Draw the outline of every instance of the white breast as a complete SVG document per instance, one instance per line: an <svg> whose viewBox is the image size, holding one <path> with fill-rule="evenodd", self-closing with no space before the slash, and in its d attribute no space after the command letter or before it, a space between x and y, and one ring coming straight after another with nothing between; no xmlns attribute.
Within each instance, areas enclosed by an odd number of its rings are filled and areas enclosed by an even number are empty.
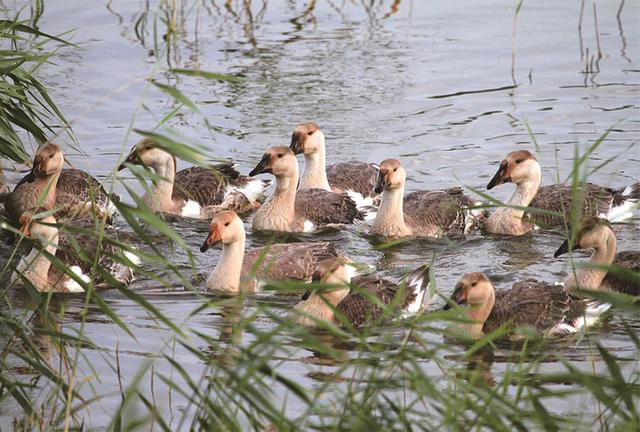
<svg viewBox="0 0 640 432"><path fill-rule="evenodd" d="M181 210L181 216L185 217L194 218L200 218L202 215L202 208L198 202L189 199Z"/></svg>

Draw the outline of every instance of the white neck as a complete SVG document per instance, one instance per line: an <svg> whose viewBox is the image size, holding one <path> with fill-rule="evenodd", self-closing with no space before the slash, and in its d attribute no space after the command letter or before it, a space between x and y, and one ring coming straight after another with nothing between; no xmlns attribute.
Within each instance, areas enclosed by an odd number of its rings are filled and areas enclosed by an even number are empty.
<svg viewBox="0 0 640 432"><path fill-rule="evenodd" d="M575 273L570 274L564 281L565 285L568 289L574 289L578 288L590 290L598 290L607 273L605 269L589 267L582 267L575 270ZM615 235L612 231L607 230L607 235L604 241L596 247L588 263L593 266L608 266L612 264L615 258L617 247L617 241Z"/></svg>
<svg viewBox="0 0 640 432"><path fill-rule="evenodd" d="M298 180L297 166L294 175L288 175L276 176L276 187L274 192L260 208L256 212L253 222L254 229L265 230L290 231L295 220L295 210L296 188Z"/></svg>
<svg viewBox="0 0 640 432"><path fill-rule="evenodd" d="M21 260L16 269L16 273L22 273L31 283L35 287L40 291L46 291L50 288L48 282L48 276L51 265L51 263L41 250L34 246L29 254ZM52 231L52 234L44 248L45 251L52 255L56 253L59 239L58 230Z"/></svg>
<svg viewBox="0 0 640 432"><path fill-rule="evenodd" d="M411 229L405 224L403 208L404 186L400 188L389 190L385 189L382 194L381 202L375 219L372 225L372 233L385 236L399 236L411 234Z"/></svg>
<svg viewBox="0 0 640 432"><path fill-rule="evenodd" d="M503 207L498 209L493 212L485 223L489 232L501 234L523 234L531 230L531 225L522 222L522 218L524 214L524 209L512 207L528 207L531 202L535 197L540 186L541 178L539 173L532 178L517 184L515 191L507 203L508 207Z"/></svg>
<svg viewBox="0 0 640 432"><path fill-rule="evenodd" d="M222 253L217 264L209 276L206 283L207 290L221 292L236 294L240 292L240 281L245 248L245 235L233 243L224 244L222 248Z"/></svg>
<svg viewBox="0 0 640 432"><path fill-rule="evenodd" d="M176 168L173 157L167 157L163 164L158 164L153 167L158 177L162 177L155 184L151 196L145 195L145 203L152 209L158 211L171 212L174 210L173 193Z"/></svg>
<svg viewBox="0 0 640 432"><path fill-rule="evenodd" d="M326 167L325 148L322 144L315 153L305 154L305 169L301 179L299 188L300 190L304 189L317 188L331 191L331 190L326 173Z"/></svg>

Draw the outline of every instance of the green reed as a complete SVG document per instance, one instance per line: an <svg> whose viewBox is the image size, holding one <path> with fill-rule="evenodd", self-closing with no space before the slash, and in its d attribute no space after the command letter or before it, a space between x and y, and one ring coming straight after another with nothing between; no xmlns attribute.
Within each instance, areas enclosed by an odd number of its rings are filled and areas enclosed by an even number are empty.
<svg viewBox="0 0 640 432"><path fill-rule="evenodd" d="M245 296L227 299L202 294L184 269L172 262L158 245L159 237L188 255L192 274L196 272L193 252L168 221L148 209L134 189L123 183L133 203L117 202L119 213L141 244L135 252L144 260L135 273L169 289L182 286L201 302L190 314L221 313L224 330L216 337L182 325L140 293L117 283L95 265L94 273L149 314L155 324L168 335L161 350L148 358L134 376L123 376L118 350L103 353L111 362L112 375L101 378L120 382L119 405L106 429L111 430L353 430L532 430L601 429L637 430L640 423L640 374L637 367L640 339L632 325L626 325L625 334L636 349L635 358L621 358L599 345L595 336L597 331L583 335L591 348L591 362L601 361L605 368L585 372L562 354L562 348L580 343L576 339L554 340L528 338L516 345L504 345L505 328L467 345L458 345L440 337L447 327L465 320L456 312L427 310L413 318L359 329L322 324L315 330L298 327L287 318L288 304L271 304ZM85 284L84 306L77 325L63 325L66 309L64 297L39 293L27 284L17 295L9 282L2 287L0 314L0 405L13 407L14 430L86 430L105 426L92 424L89 413L99 409L103 398L84 377L99 374L83 350L98 347L85 333L89 308L97 308L132 339L137 335L93 283ZM166 125L182 108L197 112L198 106L178 89L164 82L162 74L236 82L237 77L202 71L168 68L150 83L175 101L176 107L160 121L158 130L137 132L157 140L164 149L185 160L205 166L212 160L203 148L187 144ZM573 239L582 196L579 185L604 164L590 170L588 157L606 138L609 131L576 155L569 180L574 194L572 218L563 235ZM302 350L315 353L316 359L334 367L328 373L309 365L307 373L315 378L313 387L305 387L280 372L282 365ZM95 263L102 252L100 244L111 243L132 251L126 242L105 233L104 221L95 219L93 227L61 227L72 237L78 234L100 235L97 250L83 252L87 262ZM584 397L592 401L593 412L557 414L548 408L557 401ZM588 293L622 311L639 312L631 297L614 293ZM4 134L9 145L0 147L4 155L22 162L28 158L18 134ZM179 410L157 405L153 388L162 385L182 401ZM32 77L19 82L33 87L50 113L64 119L39 83ZM186 350L204 367L197 375L183 367L175 355L177 349ZM35 113L44 106L33 99L7 99L0 97L3 108L28 104ZM16 20L0 34L3 39L22 32L45 39L53 37L25 30ZM281 282L272 284L268 289L290 292L324 287ZM144 186L157 179L148 169L136 167L129 172ZM32 123L19 124L40 141L46 140L47 122L34 129ZM437 287L438 269L432 267L432 297L449 291L450 287ZM163 6L173 29L176 22L173 2ZM491 366L498 356L505 370L495 378L491 373ZM475 191L495 207L506 205L481 191ZM550 360L561 364L560 371L548 372L544 366ZM635 361L633 371L625 377L620 367ZM64 264L51 256L54 266L72 276ZM16 255L24 252L26 240L20 238L16 245ZM293 414L285 409L292 401L300 408ZM167 269L163 275L147 270L150 266ZM32 74L19 65L11 73ZM426 364L436 365L439 373L427 372ZM155 365L168 365L170 372L155 370ZM8 278L12 265L8 265L2 279ZM381 305L389 317L394 309ZM272 325L258 325L265 317ZM398 247L393 242L380 248ZM76 241L71 247L83 250Z"/></svg>

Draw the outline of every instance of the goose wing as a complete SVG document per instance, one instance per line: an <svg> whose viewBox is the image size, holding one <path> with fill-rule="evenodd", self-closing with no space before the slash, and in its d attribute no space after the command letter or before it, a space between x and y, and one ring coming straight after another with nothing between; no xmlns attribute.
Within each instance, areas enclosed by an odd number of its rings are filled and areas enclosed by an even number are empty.
<svg viewBox="0 0 640 432"><path fill-rule="evenodd" d="M327 166L326 171L328 180L332 188L345 192L349 190L359 193L365 198L376 195L374 191L379 171L376 165L357 161L350 161L346 162L342 162Z"/></svg>
<svg viewBox="0 0 640 432"><path fill-rule="evenodd" d="M540 332L545 333L564 321L571 305L571 299L563 285L556 285L530 279L512 284L512 289L504 291L496 291L495 304L490 315L484 325L483 330L486 333L492 332L507 322L511 327L524 326L532 326Z"/></svg>
<svg viewBox="0 0 640 432"><path fill-rule="evenodd" d="M244 257L242 274L254 274L263 278L274 280L291 279L303 281L310 280L317 265L322 260L338 256L337 251L331 242L311 242L308 243L276 244L262 248L255 248L248 250Z"/></svg>
<svg viewBox="0 0 640 432"><path fill-rule="evenodd" d="M457 187L439 191L418 191L410 193L404 197L403 207L406 218L406 222L419 232L422 229L427 229L430 227L437 227L447 234L463 234L465 230L465 220L466 214L465 209L472 206L476 203L464 194L462 188Z"/></svg>
<svg viewBox="0 0 640 432"><path fill-rule="evenodd" d="M635 296L640 296L640 281L637 276L640 272L640 252L634 251L624 251L617 254L613 263L612 266L628 271L635 272L635 280L633 276L625 277L615 272L607 272L601 286L604 288L623 293Z"/></svg>
<svg viewBox="0 0 640 432"><path fill-rule="evenodd" d="M327 190L312 188L314 189L305 189L297 192L295 206L296 212L303 217L317 225L330 224L350 224L357 220L362 220L363 216L359 211L354 201L348 195L326 191Z"/></svg>
<svg viewBox="0 0 640 432"><path fill-rule="evenodd" d="M201 206L218 205L223 202L225 191L231 181L240 177L239 173L231 163L223 163L214 165L208 168L195 166L177 172L175 176L173 198L186 201L191 200L198 202Z"/></svg>
<svg viewBox="0 0 640 432"><path fill-rule="evenodd" d="M354 327L362 327L367 324L379 319L384 310L376 304L372 302L362 293L352 289L350 292L336 307ZM398 285L391 281L373 276L363 276L352 279L352 285L360 287L361 290L365 290L372 295L377 297L381 303L386 305L391 303L395 296L397 291Z"/></svg>
<svg viewBox="0 0 640 432"><path fill-rule="evenodd" d="M564 185L551 185L541 187L535 197L531 202L530 207L537 208L558 213L557 215L535 213L527 214L526 217L533 223L540 226L559 226L570 220L573 203L573 187ZM581 212L581 216L597 216L601 214L607 214L611 208L614 196L612 190L590 183L583 183L576 192L582 201Z"/></svg>
<svg viewBox="0 0 640 432"><path fill-rule="evenodd" d="M69 216L76 217L86 215L88 209L87 204L93 204L92 208L97 209L99 214L107 210L109 203L109 195L99 181L89 174L81 170L75 169L64 169L61 173L56 188L56 206L61 209L59 213L60 217Z"/></svg>

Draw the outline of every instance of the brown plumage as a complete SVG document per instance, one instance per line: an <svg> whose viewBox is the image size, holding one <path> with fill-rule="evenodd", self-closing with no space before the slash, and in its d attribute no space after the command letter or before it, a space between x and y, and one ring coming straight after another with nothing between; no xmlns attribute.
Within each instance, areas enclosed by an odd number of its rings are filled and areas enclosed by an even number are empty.
<svg viewBox="0 0 640 432"><path fill-rule="evenodd" d="M242 275L252 275L269 280L277 280L288 279L302 281L310 281L317 265L321 260L339 256L334 245L328 242L307 242L303 243L275 244L261 248L252 248L245 253L242 268Z"/></svg>
<svg viewBox="0 0 640 432"><path fill-rule="evenodd" d="M452 302L466 306L465 313L470 322L459 325L467 333L466 337L479 338L503 326L510 330L524 326L533 327L541 335L557 335L577 332L580 327L592 325L608 306L572 297L563 284L552 284L531 279L513 283L511 290L496 291L488 278L483 273L468 273L457 283L451 297ZM444 308L446 310L450 308L449 302Z"/></svg>
<svg viewBox="0 0 640 432"><path fill-rule="evenodd" d="M317 225L336 224L350 224L357 220L362 220L363 218L356 206L355 202L349 196L345 194L330 192L320 189L305 189L297 192L295 203L295 210L302 216Z"/></svg>
<svg viewBox="0 0 640 432"><path fill-rule="evenodd" d="M602 286L617 292L619 292L635 296L640 296L640 252L636 251L624 251L616 254L613 264L613 267L617 267L622 270L634 272L636 276L630 276L631 278L635 278L635 282L629 278L623 277L613 272L609 271L602 282Z"/></svg>
<svg viewBox="0 0 640 432"><path fill-rule="evenodd" d="M33 168L16 186L12 192L7 195L5 202L5 211L10 221L17 226L20 217L23 213L36 208L47 209L58 208L57 219L62 220L73 218L86 218L96 214L100 217L105 216L110 217L113 211L110 202L110 197L99 182L94 177L83 171L75 169L61 169L64 159L60 147L50 142L41 146L37 151L34 157Z"/></svg>
<svg viewBox="0 0 640 432"><path fill-rule="evenodd" d="M389 237L421 236L438 238L446 235L455 236L468 233L478 224L481 214L477 214L472 208L476 203L464 194L462 189L457 187L438 191L417 191L404 196L406 173L398 160L389 159L382 162L380 166L380 172L376 186L376 190L382 193L381 203L371 229L373 234Z"/></svg>
<svg viewBox="0 0 640 432"><path fill-rule="evenodd" d="M176 172L173 194L173 199L180 199L185 201L192 200L198 202L201 206L218 205L224 201L225 194L229 186L240 188L245 186L251 180L246 176L240 175L232 163L223 163L213 165L209 168L199 167L192 167Z"/></svg>
<svg viewBox="0 0 640 432"><path fill-rule="evenodd" d="M406 317L413 315L421 310L424 297L429 281L429 266L424 265L408 274L401 282L395 282L373 276L351 277L354 269L342 258L332 258L319 262L313 276L314 281L323 283L328 286L319 288L305 295L302 302L296 305L290 317L299 324L313 326L318 324L318 320L335 323L339 325L344 324L343 319L354 327L361 327L379 322L385 310L381 305L394 305L394 311L386 318L394 318L400 315ZM334 308L338 315L334 314Z"/></svg>
<svg viewBox="0 0 640 432"><path fill-rule="evenodd" d="M433 232L431 228L424 229L430 226L438 226L444 235L453 236L465 234L465 222L467 214L466 209L475 205L475 201L465 195L462 188L456 187L440 191L418 191L407 194L404 198L403 208L406 223L413 228L415 235L429 235Z"/></svg>
<svg viewBox="0 0 640 432"><path fill-rule="evenodd" d="M329 183L333 191L338 192L345 192L350 190L360 194L363 198L378 196L374 191L379 171L378 167L373 164L357 161L346 161L327 166L326 170Z"/></svg>

